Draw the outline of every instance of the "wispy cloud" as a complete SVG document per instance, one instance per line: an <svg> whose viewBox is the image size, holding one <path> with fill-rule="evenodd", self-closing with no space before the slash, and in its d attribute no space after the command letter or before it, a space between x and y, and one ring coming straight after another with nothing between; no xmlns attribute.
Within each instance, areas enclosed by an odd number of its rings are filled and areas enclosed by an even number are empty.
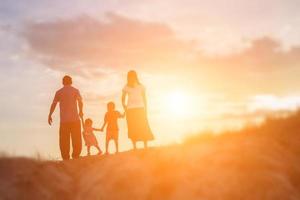
<svg viewBox="0 0 300 200"><path fill-rule="evenodd" d="M240 52L234 54L211 57L207 56L197 49L192 41L188 41L176 38L176 34L167 24L156 23L132 19L111 13L102 20L98 20L87 16L83 16L72 19L59 20L50 22L30 23L22 33L29 45L31 49L32 56L53 69L68 71L74 71L83 75L88 74L88 70L104 67L114 68L118 69L127 66L142 66L146 68L162 68L167 66L172 69L179 68L183 66L194 69L203 66L205 72L215 72L222 75L230 73L238 79L251 78L253 81L263 75L265 77L266 73L283 75L291 71L299 73L297 67L300 63L299 59L300 55L300 46L295 46L288 50L283 50L280 42L268 37L260 38L249 42L248 47Z"/></svg>
<svg viewBox="0 0 300 200"><path fill-rule="evenodd" d="M118 68L126 66L143 66L158 65L174 61L172 60L187 52L191 45L184 41L178 40L172 30L167 26L163 24L147 22L127 18L111 13L102 21L86 16L82 16L74 19L40 23L32 23L27 26L23 33L32 51L32 55L39 60L54 69L61 70L76 70L87 67L92 68L105 67Z"/></svg>

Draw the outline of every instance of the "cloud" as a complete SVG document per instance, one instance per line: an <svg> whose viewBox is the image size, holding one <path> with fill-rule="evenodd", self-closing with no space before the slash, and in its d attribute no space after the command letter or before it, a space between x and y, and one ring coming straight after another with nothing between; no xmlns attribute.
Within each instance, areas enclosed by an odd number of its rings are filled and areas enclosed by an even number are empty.
<svg viewBox="0 0 300 200"><path fill-rule="evenodd" d="M264 37L246 41L248 47L238 52L227 55L209 55L195 47L198 41L179 39L174 31L166 24L132 19L109 12L105 17L100 20L87 16L52 21L32 22L26 25L24 30L21 34L26 40L29 46L31 56L52 69L79 75L86 78L105 76L105 70L121 70L131 68L136 68L150 71L156 73L165 74L165 72L176 75L180 74L189 81L193 81L197 84L207 85L207 89L227 92L235 90L237 86L241 94L248 93L272 93L289 88L294 89L299 82L300 69L298 67L300 63L300 46L295 46L285 50L279 41L269 37Z"/></svg>
<svg viewBox="0 0 300 200"><path fill-rule="evenodd" d="M216 65L217 67L222 66L230 66L236 70L240 71L239 69L244 71L265 72L269 72L269 70L279 70L283 69L287 66L292 67L296 67L297 64L300 64L299 60L300 52L300 46L292 47L291 49L284 51L279 41L268 37L263 37L250 41L249 47L245 49L239 53L233 54L226 56L214 58L207 61Z"/></svg>
<svg viewBox="0 0 300 200"><path fill-rule="evenodd" d="M287 65L292 66L299 64L300 46L293 47L287 51L282 50L280 42L268 37L259 38L255 40L249 41L249 47L238 53L224 56L207 57L193 45L193 41L187 41L177 38L175 33L168 25L131 19L112 13L108 13L105 19L100 20L87 16L82 16L71 19L58 20L49 22L34 22L27 24L22 34L27 41L35 57L50 66L54 68L64 67L68 68L68 65L77 66L85 65L100 66L119 67L131 65L144 65L172 63L176 63L180 60L192 65L199 63L226 69L230 66L235 69L249 70L254 71L263 71L283 67Z"/></svg>
<svg viewBox="0 0 300 200"><path fill-rule="evenodd" d="M32 55L39 60L52 68L66 70L82 68L88 66L89 68L106 67L118 68L126 66L146 66L169 62L174 63L173 59L179 57L184 54L191 45L184 41L178 40L172 30L167 26L163 24L142 21L126 18L109 12L104 20L97 20L88 16L82 16L74 19L66 20L59 20L51 22L32 23L28 24L22 34L26 39L32 51Z"/></svg>
<svg viewBox="0 0 300 200"><path fill-rule="evenodd" d="M278 97L274 95L266 94L262 94L264 95L257 95L252 98L252 101L249 105L249 109L253 111L254 110L268 109L271 110L297 110L300 106L300 97L298 96L292 96Z"/></svg>
<svg viewBox="0 0 300 200"><path fill-rule="evenodd" d="M205 74L204 81L208 86L216 90L230 92L240 96L259 93L284 94L284 92L292 92L297 91L297 85L300 84L299 78L300 72L300 68L298 67L300 64L300 46L295 46L288 49L283 49L280 42L270 37L263 37L248 42L248 47L241 51L230 55L214 56L204 56L200 53L197 57L196 65L201 66L200 73Z"/></svg>

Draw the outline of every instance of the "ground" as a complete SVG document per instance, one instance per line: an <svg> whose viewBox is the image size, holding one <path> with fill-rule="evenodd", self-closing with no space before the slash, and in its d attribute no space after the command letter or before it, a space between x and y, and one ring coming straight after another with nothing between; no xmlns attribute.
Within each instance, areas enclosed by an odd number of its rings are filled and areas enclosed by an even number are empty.
<svg viewBox="0 0 300 200"><path fill-rule="evenodd" d="M77 160L63 161L52 161L12 157L1 157L0 162L0 199L58 199L69 200L89 199L94 200L133 199L160 199L164 200L171 199L204 199L208 200L261 199L279 200L300 199L300 114L298 113L286 118L269 120L262 126L216 136L207 134L191 137L184 144L163 147L159 147L143 150L123 152L117 155L84 157Z"/></svg>

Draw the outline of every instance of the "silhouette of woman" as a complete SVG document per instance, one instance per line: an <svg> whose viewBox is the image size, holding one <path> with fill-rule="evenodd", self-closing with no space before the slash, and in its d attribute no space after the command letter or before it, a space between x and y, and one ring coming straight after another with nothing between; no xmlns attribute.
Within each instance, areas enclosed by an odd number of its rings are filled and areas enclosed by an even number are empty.
<svg viewBox="0 0 300 200"><path fill-rule="evenodd" d="M127 83L123 89L122 94L122 103L123 107L126 112L126 116L128 131L128 136L131 140L135 151L136 147L136 142L140 141L144 141L144 147L147 148L147 142L154 139L154 137L148 123L147 114L147 103L144 86L140 83L136 71L129 71L127 75Z"/></svg>

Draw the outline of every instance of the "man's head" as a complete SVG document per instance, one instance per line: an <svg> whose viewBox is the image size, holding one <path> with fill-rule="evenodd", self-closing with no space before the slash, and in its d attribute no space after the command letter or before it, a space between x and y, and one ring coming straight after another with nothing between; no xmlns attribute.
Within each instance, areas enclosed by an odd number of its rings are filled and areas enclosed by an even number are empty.
<svg viewBox="0 0 300 200"><path fill-rule="evenodd" d="M70 76L66 75L65 75L62 80L63 85L65 86L72 85L72 78Z"/></svg>

